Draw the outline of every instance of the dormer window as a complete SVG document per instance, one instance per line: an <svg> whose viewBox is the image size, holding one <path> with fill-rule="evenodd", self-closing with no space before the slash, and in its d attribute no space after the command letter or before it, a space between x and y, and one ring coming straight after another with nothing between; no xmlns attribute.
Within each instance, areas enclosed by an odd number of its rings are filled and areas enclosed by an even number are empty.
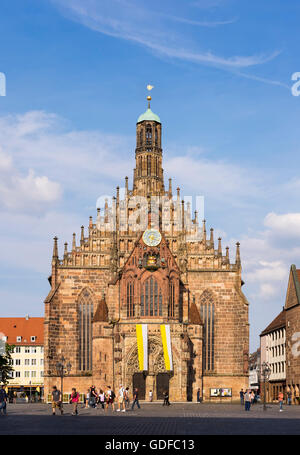
<svg viewBox="0 0 300 455"><path fill-rule="evenodd" d="M31 342L35 342L36 340L36 336L31 336Z"/></svg>
<svg viewBox="0 0 300 455"><path fill-rule="evenodd" d="M21 336L17 336L16 339L17 342L21 342L22 341L22 337Z"/></svg>

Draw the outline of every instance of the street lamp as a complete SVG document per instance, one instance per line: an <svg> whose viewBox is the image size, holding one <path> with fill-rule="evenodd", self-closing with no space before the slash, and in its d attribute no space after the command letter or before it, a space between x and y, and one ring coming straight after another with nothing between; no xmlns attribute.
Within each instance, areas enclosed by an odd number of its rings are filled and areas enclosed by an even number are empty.
<svg viewBox="0 0 300 455"><path fill-rule="evenodd" d="M61 379L61 410L63 410L63 377L70 373L72 366L70 362L69 361L66 365L65 363L66 361L64 357L62 355L61 360L61 361L56 363L57 374Z"/></svg>
<svg viewBox="0 0 300 455"><path fill-rule="evenodd" d="M264 396L263 409L264 411L267 409L266 406L266 380L267 382L269 378L271 373L271 369L268 363L267 362L263 362L261 370L261 373L263 377L264 391Z"/></svg>

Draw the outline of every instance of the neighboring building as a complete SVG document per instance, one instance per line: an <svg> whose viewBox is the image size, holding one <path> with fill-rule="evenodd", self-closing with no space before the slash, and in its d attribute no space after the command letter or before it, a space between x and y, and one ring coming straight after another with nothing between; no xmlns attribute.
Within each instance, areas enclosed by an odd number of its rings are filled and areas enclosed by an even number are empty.
<svg viewBox="0 0 300 455"><path fill-rule="evenodd" d="M257 392L259 392L260 386L260 348L258 348L254 353L250 354L249 359L249 388L256 391Z"/></svg>
<svg viewBox="0 0 300 455"><path fill-rule="evenodd" d="M300 271L295 265L291 265L285 304L286 322L286 334L287 338L286 353L287 368L286 375L287 390L292 392L292 401L299 404L300 390L300 348L299 350L300 342Z"/></svg>
<svg viewBox="0 0 300 455"><path fill-rule="evenodd" d="M261 366L265 362L269 365L271 372L266 387L266 401L277 401L279 392L285 393L286 387L286 350L285 346L286 342L286 328L285 311L283 310L267 327L260 335L261 349ZM264 388L263 384L261 384L261 391L263 395ZM261 378L263 382L262 373Z"/></svg>
<svg viewBox="0 0 300 455"><path fill-rule="evenodd" d="M19 317L7 318L0 318L0 332L4 334L6 343L15 346L12 356L12 363L13 369L11 377L8 384L8 389L27 393L31 390L33 392L37 390L39 393L43 393L44 375L44 318L40 317L31 317L27 316L24 318Z"/></svg>
<svg viewBox="0 0 300 455"><path fill-rule="evenodd" d="M120 384L139 389L141 399L147 397L150 389L154 391L154 399L161 399L164 391L169 389L171 401L195 400L198 387L205 400L221 395L239 400L239 391L248 387L249 329L248 318L248 302L242 291L241 265L239 243L237 245L234 263L230 262L228 246L224 255L220 238L216 248L212 228L207 239L205 220L199 227L197 212L192 218L189 205L181 201L180 188L177 189L177 198L173 198L171 178L168 189L165 188L162 164L161 121L151 110L149 101L148 110L138 118L136 129L135 169L133 175L133 188L129 189L127 176L125 180L125 197L121 199L118 186L112 208L105 204L104 215L98 208L97 223L90 217L87 236L82 225L79 246L74 233L71 251L66 243L63 258L59 259L57 238L55 238L52 258L51 289L45 301L45 396L58 381L56 366L62 355L72 364L71 376L64 379L64 391L68 394L73 386L83 393L92 383L101 388L110 385L116 389ZM131 206L134 197L145 198L147 223L139 226L140 212ZM155 196L157 205L155 210L150 204ZM149 348L142 351L139 347L147 342ZM137 230L132 220L136 214ZM165 341L170 329L170 343ZM143 324L142 333L136 324Z"/></svg>

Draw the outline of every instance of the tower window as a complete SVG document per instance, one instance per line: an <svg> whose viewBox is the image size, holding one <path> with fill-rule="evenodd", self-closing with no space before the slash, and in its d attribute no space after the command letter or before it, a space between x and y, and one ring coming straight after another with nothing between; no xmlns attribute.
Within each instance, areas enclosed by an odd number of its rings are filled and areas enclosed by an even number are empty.
<svg viewBox="0 0 300 455"><path fill-rule="evenodd" d="M147 125L146 128L146 144L152 144L152 130L151 125Z"/></svg>

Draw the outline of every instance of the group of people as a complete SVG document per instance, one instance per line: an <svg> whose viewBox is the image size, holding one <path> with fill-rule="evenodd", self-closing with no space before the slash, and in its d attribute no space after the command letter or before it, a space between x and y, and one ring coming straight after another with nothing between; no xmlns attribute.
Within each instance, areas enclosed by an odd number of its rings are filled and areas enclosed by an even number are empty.
<svg viewBox="0 0 300 455"><path fill-rule="evenodd" d="M245 411L250 411L251 405L253 405L256 400L256 396L253 390L247 389L244 393L244 391L242 388L240 392L240 397L241 405L245 405Z"/></svg>
<svg viewBox="0 0 300 455"><path fill-rule="evenodd" d="M104 391L101 387L98 391L93 384L86 392L84 406L86 408L92 407L91 408L101 407L106 412L110 407L113 411L120 412L126 412L131 406L131 410L134 410L135 404L140 410L139 396L139 392L138 388L135 388L133 394L131 403L129 391L129 387L124 387L121 383L118 390L117 395L109 384ZM56 408L62 415L63 413L62 398L60 390L58 390L56 386L53 386L52 393L52 414L56 415ZM78 405L80 398L79 394L74 387L70 398L70 404L72 404L72 415L78 415ZM163 393L163 406L170 406L168 390ZM151 389L149 392L149 401L153 402L153 393Z"/></svg>
<svg viewBox="0 0 300 455"><path fill-rule="evenodd" d="M245 405L245 411L250 411L251 405L252 405L256 402L257 398L256 393L252 390L248 389L244 392L242 388L240 392L240 397L241 405ZM283 410L283 406L284 396L283 392L279 392L278 396L279 410L281 413ZM289 394L288 396L288 404L291 404L291 399L289 399Z"/></svg>
<svg viewBox="0 0 300 455"><path fill-rule="evenodd" d="M85 398L85 406L86 408L90 407L95 408L100 405L106 412L110 406L113 411L126 412L130 405L129 387L124 387L120 385L117 396L110 386L107 386L106 390L99 389L99 393L93 384L87 391ZM52 393L52 414L56 415L56 410L57 408L61 414L63 414L62 398L60 390L58 390L56 386L53 386ZM74 387L72 391L69 402L73 405L72 411L72 415L78 415L78 405L80 398L79 394ZM136 388L133 393L133 399L131 407L132 411L136 405L140 409L138 388ZM115 409L115 404L117 400L117 409Z"/></svg>

